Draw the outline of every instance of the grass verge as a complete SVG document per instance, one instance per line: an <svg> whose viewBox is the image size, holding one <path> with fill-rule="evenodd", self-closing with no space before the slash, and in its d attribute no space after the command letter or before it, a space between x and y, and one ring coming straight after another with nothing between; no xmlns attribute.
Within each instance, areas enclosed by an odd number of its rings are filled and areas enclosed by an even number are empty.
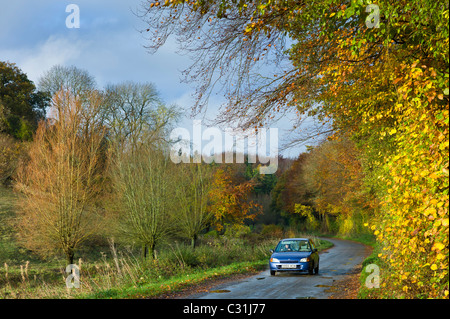
<svg viewBox="0 0 450 319"><path fill-rule="evenodd" d="M105 290L100 290L92 293L84 294L79 294L76 298L91 299L126 299L155 298L163 295L170 294L181 291L189 287L198 285L204 283L205 281L226 278L232 275L239 274L250 274L264 269L268 263L265 259L260 261L236 263L229 265L197 271L173 277L159 281L145 284L122 287Z"/></svg>

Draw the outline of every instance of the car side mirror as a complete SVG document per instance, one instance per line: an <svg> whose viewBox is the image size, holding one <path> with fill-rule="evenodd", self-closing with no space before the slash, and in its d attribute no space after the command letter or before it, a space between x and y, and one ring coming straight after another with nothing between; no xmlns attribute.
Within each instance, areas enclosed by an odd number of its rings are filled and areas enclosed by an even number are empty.
<svg viewBox="0 0 450 319"><path fill-rule="evenodd" d="M275 251L272 249L269 250L271 254L272 253Z"/></svg>
<svg viewBox="0 0 450 319"><path fill-rule="evenodd" d="M313 253L318 251L317 250L315 247L312 251Z"/></svg>

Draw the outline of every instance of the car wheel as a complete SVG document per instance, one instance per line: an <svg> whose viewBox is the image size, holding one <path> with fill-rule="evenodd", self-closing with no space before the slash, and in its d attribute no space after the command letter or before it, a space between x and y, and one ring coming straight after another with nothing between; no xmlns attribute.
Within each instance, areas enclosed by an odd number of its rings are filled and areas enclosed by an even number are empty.
<svg viewBox="0 0 450 319"><path fill-rule="evenodd" d="M276 271L272 271L271 269L270 274L271 276L275 276L276 275Z"/></svg>
<svg viewBox="0 0 450 319"><path fill-rule="evenodd" d="M308 271L309 275L313 275L314 269L312 263L308 269Z"/></svg>

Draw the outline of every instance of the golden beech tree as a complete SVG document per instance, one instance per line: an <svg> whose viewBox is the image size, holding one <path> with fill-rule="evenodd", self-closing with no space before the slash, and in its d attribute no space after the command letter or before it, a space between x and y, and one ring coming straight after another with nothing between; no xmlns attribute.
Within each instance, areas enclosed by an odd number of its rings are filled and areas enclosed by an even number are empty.
<svg viewBox="0 0 450 319"><path fill-rule="evenodd" d="M82 242L99 229L99 205L98 201L101 196L106 166L105 129L102 124L100 115L103 98L97 91L90 92L83 103L67 91L59 91L54 95L51 112L52 119L41 121L29 150L29 158L19 170L15 186L16 190L23 194L23 199L19 202L18 219L18 233L20 241L28 248L45 256L56 251L64 252L68 264L72 264L75 252Z"/></svg>
<svg viewBox="0 0 450 319"><path fill-rule="evenodd" d="M247 219L253 220L258 214L262 212L260 205L255 203L249 199L249 196L254 187L253 181L239 181L235 179L230 171L226 169L218 168L215 172L211 189L209 193L210 205L209 209L214 215L214 224L217 230L221 231L225 224L241 224Z"/></svg>

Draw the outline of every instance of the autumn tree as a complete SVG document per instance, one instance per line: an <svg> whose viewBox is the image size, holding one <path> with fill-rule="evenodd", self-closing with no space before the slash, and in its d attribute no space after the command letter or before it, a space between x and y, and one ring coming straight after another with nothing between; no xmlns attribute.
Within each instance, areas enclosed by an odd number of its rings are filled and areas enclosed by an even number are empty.
<svg viewBox="0 0 450 319"><path fill-rule="evenodd" d="M236 177L229 168L223 167L225 168L218 168L215 172L212 187L209 193L209 197L211 204L209 208L214 216L214 224L217 230L221 231L226 224L243 224L245 220L253 220L261 211L261 206L249 199L249 196L254 187L254 182L252 181L241 180Z"/></svg>
<svg viewBox="0 0 450 319"><path fill-rule="evenodd" d="M176 1L161 2L144 1L140 15L148 27L141 32L149 35L148 50L153 52L163 45L170 36L174 36L182 51L192 57L193 65L184 72L186 81L197 83L196 100L193 113L200 112L208 103L208 99L215 89L223 89L228 100L217 122L234 122L241 128L250 128L273 115L264 105L278 98L279 89L277 84L283 76L286 69L286 55L282 52L286 49L285 38L279 30L264 25L266 32L253 30L250 26L254 24L253 10L258 10L258 3L241 1L238 5L231 1L204 1L200 2ZM267 68L268 62L276 64L275 68ZM270 71L276 68L278 73L276 77ZM270 76L260 72L269 69ZM264 24L260 23L257 28L261 28Z"/></svg>
<svg viewBox="0 0 450 319"><path fill-rule="evenodd" d="M297 202L305 205L312 205L311 196L312 198L312 193L310 189L306 187L306 184L304 178L305 170L304 166L309 154L307 153L301 153L293 162L291 166L283 173L275 187L273 193L273 201L272 205L274 209L290 213L294 213L294 207Z"/></svg>
<svg viewBox="0 0 450 319"><path fill-rule="evenodd" d="M53 98L52 113L54 117L40 123L29 151L29 160L19 169L15 189L23 194L23 198L18 204L18 233L20 242L26 247L45 256L60 251L64 253L68 264L72 264L76 251L85 240L99 229L100 214L99 201L102 195L106 166L104 138L106 129L100 123L99 116L103 100L99 92L93 91L86 97L90 108L83 107L80 100L67 91L58 91Z"/></svg>
<svg viewBox="0 0 450 319"><path fill-rule="evenodd" d="M362 166L362 156L355 144L348 136L339 136L316 147L311 151L305 163L303 173L306 186L312 194L313 206L319 213L326 230L330 230L330 218L337 221L338 232L344 235L362 232L363 224L373 216L378 204L374 196L366 186L364 182L365 178Z"/></svg>
<svg viewBox="0 0 450 319"><path fill-rule="evenodd" d="M390 261L385 283L387 294L394 290L396 295L410 298L441 297L448 295L448 234L448 69L448 4L426 1L392 3L385 1L378 3L380 10L380 28L364 28L363 4L353 2L351 6L336 7L330 20L342 23L351 19L356 28L328 37L341 44L335 48L334 56L339 62L322 69L320 83L329 87L321 96L325 107L324 111L332 113L338 127L350 129L366 154L367 162L366 167L381 205L379 215L370 225L382 249L381 258Z"/></svg>
<svg viewBox="0 0 450 319"><path fill-rule="evenodd" d="M166 106L159 96L154 85L150 83L138 83L129 81L116 84L110 84L105 88L104 122L108 129L108 138L110 142L109 157L112 163L110 173L115 200L112 209L116 212L114 224L119 236L127 242L137 244L142 247L142 255L155 257L155 246L174 232L176 206L177 184L177 171L167 154L169 148L168 133L178 118L180 113L175 105Z"/></svg>
<svg viewBox="0 0 450 319"><path fill-rule="evenodd" d="M272 199L271 206L272 210L292 224L292 225L300 223L299 219L304 219L296 214L295 205L302 205L312 207L313 205L313 192L311 188L306 185L305 178L305 162L308 160L309 153L300 153L297 159L294 160L290 167L283 172L274 188L272 192Z"/></svg>

